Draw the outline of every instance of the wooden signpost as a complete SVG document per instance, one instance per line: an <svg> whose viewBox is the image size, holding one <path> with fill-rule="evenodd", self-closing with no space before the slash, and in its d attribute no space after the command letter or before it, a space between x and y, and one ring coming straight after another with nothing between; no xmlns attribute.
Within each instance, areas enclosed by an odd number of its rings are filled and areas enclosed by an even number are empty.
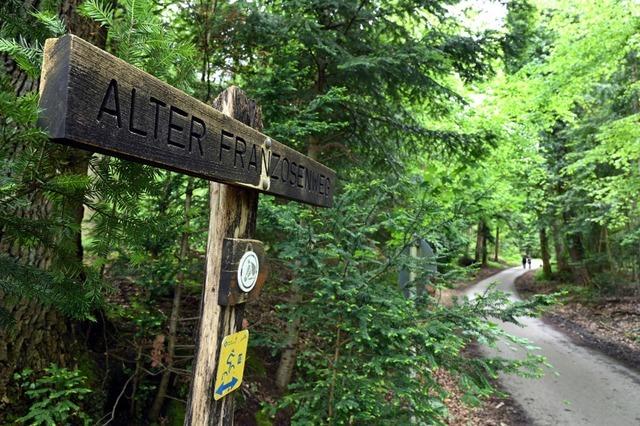
<svg viewBox="0 0 640 426"><path fill-rule="evenodd" d="M210 212L206 262L206 276L202 294L193 376L185 421L186 425L233 425L233 390L240 386L244 357L236 357L241 347L246 348L248 333L236 333L241 327L245 302L256 299L266 279L265 253L261 243L251 238L255 231L258 191L322 207L331 207L337 177L332 170L261 133L262 123L259 107L234 86L226 90L209 106L75 36L46 40L40 87L40 125L47 130L52 141L160 167L210 180ZM220 358L223 339L228 336L228 345L225 361ZM226 370L217 376L219 361Z"/></svg>

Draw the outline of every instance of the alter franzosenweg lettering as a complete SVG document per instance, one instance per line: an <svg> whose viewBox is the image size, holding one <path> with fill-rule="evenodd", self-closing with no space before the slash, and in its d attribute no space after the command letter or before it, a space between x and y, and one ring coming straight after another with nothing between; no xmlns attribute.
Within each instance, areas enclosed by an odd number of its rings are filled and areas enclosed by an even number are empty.
<svg viewBox="0 0 640 426"><path fill-rule="evenodd" d="M71 34L57 39L46 40L40 92L41 123L54 141L133 160L208 179L250 188L319 206L331 207L336 175L332 170L276 141L266 144L268 137L253 129L113 56Z"/></svg>

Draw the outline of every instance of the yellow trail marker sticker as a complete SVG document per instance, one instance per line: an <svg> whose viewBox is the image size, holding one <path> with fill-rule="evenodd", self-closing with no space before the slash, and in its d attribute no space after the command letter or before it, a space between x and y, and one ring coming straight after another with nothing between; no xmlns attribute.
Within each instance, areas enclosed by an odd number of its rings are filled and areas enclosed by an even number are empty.
<svg viewBox="0 0 640 426"><path fill-rule="evenodd" d="M214 389L214 399L218 400L240 387L242 381L249 336L248 330L242 330L242 331L226 336L222 342L217 370L217 374Z"/></svg>

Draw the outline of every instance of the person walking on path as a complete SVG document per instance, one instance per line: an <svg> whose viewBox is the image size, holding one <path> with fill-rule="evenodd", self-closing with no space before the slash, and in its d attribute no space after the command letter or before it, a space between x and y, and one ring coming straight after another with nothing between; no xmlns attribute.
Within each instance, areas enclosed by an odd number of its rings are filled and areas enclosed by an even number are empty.
<svg viewBox="0 0 640 426"><path fill-rule="evenodd" d="M528 256L524 255L522 257L522 263L523 269L526 269L527 257Z"/></svg>
<svg viewBox="0 0 640 426"><path fill-rule="evenodd" d="M532 260L530 256L527 256L528 269L531 269Z"/></svg>

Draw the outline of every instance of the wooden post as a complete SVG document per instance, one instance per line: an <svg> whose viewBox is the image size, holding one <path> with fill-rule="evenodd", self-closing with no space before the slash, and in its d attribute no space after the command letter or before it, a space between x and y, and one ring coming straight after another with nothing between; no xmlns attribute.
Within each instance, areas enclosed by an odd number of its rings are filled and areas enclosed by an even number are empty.
<svg viewBox="0 0 640 426"><path fill-rule="evenodd" d="M237 330L242 323L244 302L257 298L266 277L266 269L251 277L252 273L260 271L259 260L251 260L242 278L231 269L242 270L237 249L251 249L258 258L263 252L261 242L249 239L254 233L259 191L322 207L331 207L336 183L336 172L263 134L260 109L235 86L225 90L211 107L75 36L67 35L56 39L48 39L45 44L41 77L39 125L46 129L51 141L131 160L219 182L210 184L210 215L207 251L207 272L202 294L200 324L196 347L194 370L185 423L190 425L233 424L233 400L228 387L220 386L219 402L214 402L215 370L223 338ZM232 250L224 257L226 264L222 264L224 247ZM249 277L255 280L251 283L241 281Z"/></svg>
<svg viewBox="0 0 640 426"><path fill-rule="evenodd" d="M232 393L218 401L214 401L214 384L221 341L224 337L240 329L243 317L244 304L225 306L218 305L222 250L224 238L251 238L255 230L258 195L257 191L210 182L210 211L206 260L206 276L201 299L199 331L196 340L196 347L192 385L186 410L185 425L232 425L234 406ZM261 112L258 106L236 87L230 87L221 93L213 104L215 108L259 131L262 130Z"/></svg>

